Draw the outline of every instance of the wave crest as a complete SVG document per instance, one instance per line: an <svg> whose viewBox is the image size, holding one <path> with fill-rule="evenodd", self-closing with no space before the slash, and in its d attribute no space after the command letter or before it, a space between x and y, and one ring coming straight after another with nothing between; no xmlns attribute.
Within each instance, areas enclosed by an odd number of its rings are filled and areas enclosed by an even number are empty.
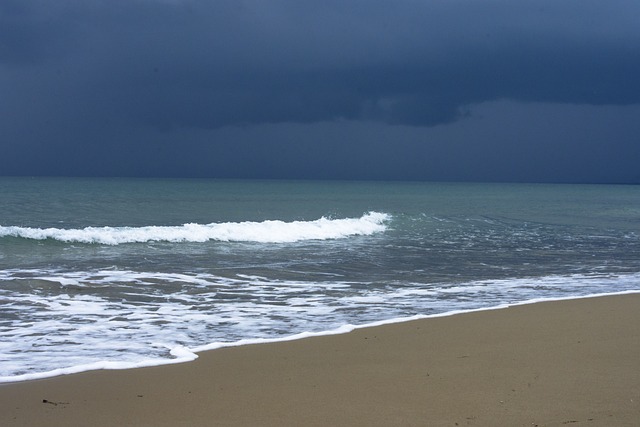
<svg viewBox="0 0 640 427"><path fill-rule="evenodd" d="M234 222L203 224L190 223L179 226L110 227L87 227L82 229L36 228L12 226L0 226L0 237L14 237L37 240L51 239L64 242L90 243L112 245L131 243L141 243L153 241L178 242L203 242L210 241L276 243L286 243L310 240L338 239L356 235L369 235L386 230L386 223L391 217L386 213L370 212L358 218L331 219L323 217L313 221L296 221L288 222L277 220L268 220L260 222Z"/></svg>

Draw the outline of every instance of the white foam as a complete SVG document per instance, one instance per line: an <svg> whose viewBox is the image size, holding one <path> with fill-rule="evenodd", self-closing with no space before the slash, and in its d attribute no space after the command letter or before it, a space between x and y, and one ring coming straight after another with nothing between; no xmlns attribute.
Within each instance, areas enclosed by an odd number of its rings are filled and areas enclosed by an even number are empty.
<svg viewBox="0 0 640 427"><path fill-rule="evenodd" d="M462 314L503 309L511 307L547 302L600 297L640 293L637 289L619 292L595 294L579 296L548 298L536 298L529 300L512 303L504 303L493 306L462 310L454 310L428 315L416 315L389 319L358 325L347 324L331 330L316 332L304 332L277 338L266 338L244 339L232 342L216 342L192 348L177 346L170 349L170 354L175 357L171 359L150 359L133 362L102 361L42 372L10 376L0 376L0 383L28 381L95 370L120 370L189 362L198 358L197 353L230 347L292 341L307 338L342 334L351 332L355 330L431 318L447 317Z"/></svg>
<svg viewBox="0 0 640 427"><path fill-rule="evenodd" d="M38 228L11 226L0 226L0 237L15 237L38 240L52 239L65 242L92 243L111 245L157 241L176 242L203 242L210 241L276 243L287 243L308 240L319 240L336 239L359 235L369 235L386 230L386 223L391 217L386 213L370 212L359 218L332 219L323 217L313 221L296 221L288 222L277 220L270 220L259 222L234 222L203 224L188 223L181 226L108 227L88 227L80 229Z"/></svg>
<svg viewBox="0 0 640 427"><path fill-rule="evenodd" d="M390 288L357 282L330 282L270 280L267 276L239 275L233 278L202 274L187 274L106 270L83 272L64 272L33 270L0 270L0 280L39 280L44 278L61 284L61 289L38 293L0 289L7 313L18 313L11 326L0 330L0 382L21 381L98 369L123 369L183 362L195 359L197 352L224 347L292 340L315 336L343 333L359 328L536 302L638 292L640 273L618 275L598 274L473 281L464 283L422 284L416 283L409 287ZM89 290L105 282L110 283L111 292L121 292L117 298ZM82 289L66 292L65 283L78 283ZM612 293L613 288L623 292Z"/></svg>
<svg viewBox="0 0 640 427"><path fill-rule="evenodd" d="M13 376L0 376L0 383L28 381L78 373L96 370L118 370L157 366L188 362L196 359L199 357L184 347L177 347L171 350L171 354L176 358L168 359L150 359L133 362L107 361L101 361L52 370L44 372L30 373Z"/></svg>
<svg viewBox="0 0 640 427"><path fill-rule="evenodd" d="M359 325L347 324L331 330L316 332L304 332L284 337L267 339L263 338L249 339L244 339L233 342L216 342L192 348L189 352L196 353L230 347L269 343L293 341L306 338L342 334L351 332L355 330L411 321L424 319L446 317L463 314L476 312L498 310L519 306L547 302L594 298L612 296L634 294L640 294L640 290L628 290L626 291L590 294L579 296L560 297L550 298L535 298L527 300L510 303L503 303L491 306L471 309L452 310L440 313L426 315L422 314L394 318L377 321Z"/></svg>

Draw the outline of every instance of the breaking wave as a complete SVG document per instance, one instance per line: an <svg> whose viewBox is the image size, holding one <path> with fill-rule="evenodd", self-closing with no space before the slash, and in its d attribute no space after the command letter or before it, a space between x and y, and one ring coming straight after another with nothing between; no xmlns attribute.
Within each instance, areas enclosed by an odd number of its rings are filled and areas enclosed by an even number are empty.
<svg viewBox="0 0 640 427"><path fill-rule="evenodd" d="M281 243L315 240L337 239L358 235L368 235L386 230L386 223L391 217L386 213L370 212L359 218L332 219L323 217L313 221L292 221L268 220L260 222L231 222L204 224L190 223L179 226L110 227L88 227L80 229L36 228L13 226L0 226L0 237L13 237L37 240L52 239L56 241L113 245L132 243L141 243L153 241L178 242L199 242L214 241L237 242Z"/></svg>

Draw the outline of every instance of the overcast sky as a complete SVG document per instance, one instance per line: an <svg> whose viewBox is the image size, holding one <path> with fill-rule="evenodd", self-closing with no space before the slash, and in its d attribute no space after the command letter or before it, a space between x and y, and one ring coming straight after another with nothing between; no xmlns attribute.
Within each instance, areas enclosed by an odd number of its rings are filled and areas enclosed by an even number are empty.
<svg viewBox="0 0 640 427"><path fill-rule="evenodd" d="M248 178L391 179L470 181L600 182L640 183L640 0L60 0L0 0L0 175L141 176Z"/></svg>

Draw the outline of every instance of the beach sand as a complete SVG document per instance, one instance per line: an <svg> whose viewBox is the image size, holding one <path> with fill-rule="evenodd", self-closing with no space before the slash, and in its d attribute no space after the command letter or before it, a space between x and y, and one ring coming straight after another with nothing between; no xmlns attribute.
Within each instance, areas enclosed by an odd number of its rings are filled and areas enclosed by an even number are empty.
<svg viewBox="0 0 640 427"><path fill-rule="evenodd" d="M626 295L541 303L361 329L348 334L311 338L296 341L228 348L201 353L199 359L191 363L118 371L96 371L42 380L0 385L0 426L390 426L640 426L640 294Z"/></svg>

